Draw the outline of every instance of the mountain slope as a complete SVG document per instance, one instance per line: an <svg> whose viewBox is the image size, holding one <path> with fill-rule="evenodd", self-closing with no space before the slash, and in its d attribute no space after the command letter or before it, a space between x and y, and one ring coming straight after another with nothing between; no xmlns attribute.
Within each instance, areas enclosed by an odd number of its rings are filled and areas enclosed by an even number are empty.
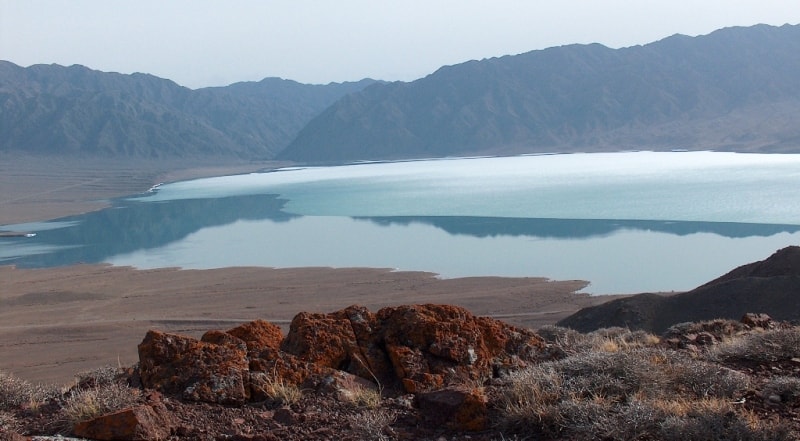
<svg viewBox="0 0 800 441"><path fill-rule="evenodd" d="M586 332L605 327L625 327L661 333L676 323L709 320L720 318L739 319L746 313L766 313L777 320L800 320L800 246L789 246L776 252L767 259L742 266L689 292L668 296L652 294L643 294L615 300L595 307L586 308L560 321L559 325Z"/></svg>
<svg viewBox="0 0 800 441"><path fill-rule="evenodd" d="M270 158L286 146L306 122L342 96L361 89L374 81L324 85L304 85L292 81L270 78L260 82L240 83L225 87L192 90L163 79L144 74L123 75L96 71L80 66L37 65L25 68L0 60L0 147L0 151L134 157L236 156L246 158Z"/></svg>
<svg viewBox="0 0 800 441"><path fill-rule="evenodd" d="M800 80L800 26L773 27L761 25L748 28L731 28L694 38L678 35L651 44L615 50L597 44L567 46L444 67L429 76L410 83L377 84L342 99L311 121L279 157L302 161L329 161L446 156L450 155L639 149L720 149L746 151L798 151L800 146Z"/></svg>

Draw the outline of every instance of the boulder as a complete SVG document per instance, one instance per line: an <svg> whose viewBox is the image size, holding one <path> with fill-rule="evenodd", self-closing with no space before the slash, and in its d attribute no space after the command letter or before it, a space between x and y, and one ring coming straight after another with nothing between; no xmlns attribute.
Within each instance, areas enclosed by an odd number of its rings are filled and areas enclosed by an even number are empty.
<svg viewBox="0 0 800 441"><path fill-rule="evenodd" d="M766 314L762 313L746 313L740 320L743 324L751 328L756 328L769 329L775 327L775 324L770 316Z"/></svg>
<svg viewBox="0 0 800 441"><path fill-rule="evenodd" d="M73 431L75 435L84 438L107 441L118 440L147 440L166 439L170 434L171 422L168 411L160 404L154 405L143 405L121 410L116 412L100 416L87 421L80 422L75 425Z"/></svg>
<svg viewBox="0 0 800 441"><path fill-rule="evenodd" d="M417 394L417 401L421 412L430 423L435 426L445 426L452 430L459 431L478 431L487 430L489 421L486 397L480 389L461 387L449 387L435 391Z"/></svg>
<svg viewBox="0 0 800 441"><path fill-rule="evenodd" d="M249 394L249 368L245 350L237 342L220 344L196 340L194 338L150 330L138 347L141 382L144 387L172 394L179 394L186 400L225 404L241 404L247 401ZM216 333L211 339L217 339Z"/></svg>
<svg viewBox="0 0 800 441"><path fill-rule="evenodd" d="M381 334L375 314L360 306L351 306L342 310L326 314L299 313L292 321L289 332L281 346L282 350L310 363L318 364L333 369L342 370L373 381L385 382L393 378L386 353L380 346Z"/></svg>
<svg viewBox="0 0 800 441"><path fill-rule="evenodd" d="M456 384L491 378L498 367L511 365L524 366L525 361L534 360L545 348L545 341L532 331L520 329L494 319L476 317L465 309L456 305L411 305L383 308L376 315L381 328L381 337L395 372L400 379L406 391L412 393L437 389L446 384Z"/></svg>
<svg viewBox="0 0 800 441"><path fill-rule="evenodd" d="M225 332L228 334L238 338L245 342L248 350L252 352L259 352L265 349L271 349L275 350L279 349L284 336L280 327L264 320L256 320L240 325Z"/></svg>

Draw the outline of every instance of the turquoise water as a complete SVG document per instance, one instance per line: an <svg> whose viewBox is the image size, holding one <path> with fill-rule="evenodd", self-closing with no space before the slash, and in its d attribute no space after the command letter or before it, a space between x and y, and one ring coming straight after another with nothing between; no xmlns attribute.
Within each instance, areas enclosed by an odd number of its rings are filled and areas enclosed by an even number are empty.
<svg viewBox="0 0 800 441"><path fill-rule="evenodd" d="M703 152L630 152L414 161L293 169L181 182L161 186L147 194L118 201L112 209L62 220L58 228L42 229L35 238L0 241L0 260L22 266L52 266L84 261L148 267L174 266L200 268L248 265L280 267L303 266L362 266L431 271L446 277L495 275L541 277L590 280L587 293L625 293L690 289L745 263L764 258L776 250L800 241L800 155L764 155Z"/></svg>

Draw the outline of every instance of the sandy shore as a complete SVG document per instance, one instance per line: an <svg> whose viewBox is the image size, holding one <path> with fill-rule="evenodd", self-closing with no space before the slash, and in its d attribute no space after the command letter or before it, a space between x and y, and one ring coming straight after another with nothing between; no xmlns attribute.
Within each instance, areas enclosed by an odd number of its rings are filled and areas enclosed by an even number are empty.
<svg viewBox="0 0 800 441"><path fill-rule="evenodd" d="M183 270L173 269L139 270L101 265L82 265L59 268L29 270L0 265L0 369L32 381L63 383L71 381L77 372L105 365L131 365L137 361L136 346L149 328L198 336L210 329L227 329L245 321L261 318L280 324L286 329L291 318L300 311L331 312L357 303L375 310L384 306L413 303L446 303L464 306L476 314L496 317L517 325L533 327L550 324L586 306L610 300L611 296L595 297L575 293L587 284L582 281L552 281L542 278L507 278L487 277L440 280L430 273L364 269L299 268L295 269L233 268L210 270ZM33 157L0 157L0 225L52 219L107 207L109 198L139 193L158 183L200 177L249 172L276 165L267 163L180 161L137 161L133 162L67 159L49 160Z"/></svg>

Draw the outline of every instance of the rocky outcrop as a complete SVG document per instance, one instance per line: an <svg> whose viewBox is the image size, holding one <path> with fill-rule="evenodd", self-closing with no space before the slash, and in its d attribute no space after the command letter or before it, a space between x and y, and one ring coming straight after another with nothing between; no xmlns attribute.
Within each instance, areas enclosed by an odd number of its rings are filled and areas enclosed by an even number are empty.
<svg viewBox="0 0 800 441"><path fill-rule="evenodd" d="M149 331L138 348L140 363L139 367L142 385L148 388L171 394L176 394L187 400L226 404L240 404L246 402L250 396L249 383L249 366L244 342L235 337L223 338L215 333L209 335L209 341L201 341L188 337L156 331Z"/></svg>
<svg viewBox="0 0 800 441"><path fill-rule="evenodd" d="M545 346L544 340L531 331L517 328L494 319L474 316L466 309L454 306L429 304L388 307L373 313L361 306L353 306L329 314L300 313L292 321L289 333L283 339L279 327L264 321L250 322L227 331L208 331L201 340L150 330L139 347L142 386L196 401L236 404L262 399L264 383L268 379L322 389L334 379L350 376L409 393L430 392L450 386L479 383L507 369L521 367L540 356ZM472 406L479 402L468 394L463 397Z"/></svg>

